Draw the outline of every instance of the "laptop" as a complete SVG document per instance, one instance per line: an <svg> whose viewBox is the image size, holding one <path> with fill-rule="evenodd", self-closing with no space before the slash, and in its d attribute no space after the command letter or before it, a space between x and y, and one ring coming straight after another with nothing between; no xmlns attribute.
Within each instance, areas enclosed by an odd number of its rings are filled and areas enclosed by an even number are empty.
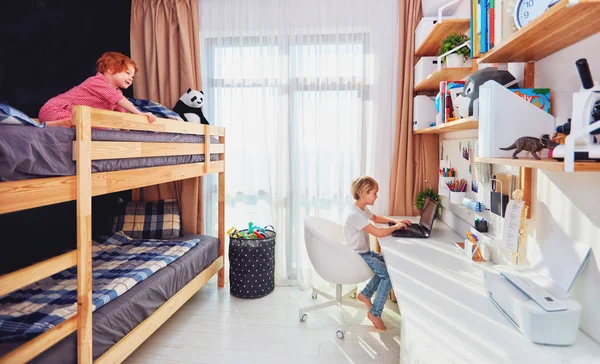
<svg viewBox="0 0 600 364"><path fill-rule="evenodd" d="M408 226L406 230L397 230L392 233L392 236L397 237L420 238L429 238L433 225L435 219L437 215L438 205L435 201L428 197L426 199L423 210L422 215L421 213L419 224L415 224Z"/></svg>

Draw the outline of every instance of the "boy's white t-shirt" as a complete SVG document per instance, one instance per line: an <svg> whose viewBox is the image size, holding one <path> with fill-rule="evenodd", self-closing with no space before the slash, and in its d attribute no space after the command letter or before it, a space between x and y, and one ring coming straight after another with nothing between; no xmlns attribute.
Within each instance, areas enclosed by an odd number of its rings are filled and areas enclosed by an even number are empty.
<svg viewBox="0 0 600 364"><path fill-rule="evenodd" d="M343 225L343 234L342 238L344 244L352 247L357 253L362 253L370 251L370 243L369 234L362 229L369 224L369 219L374 215L366 206L364 211L362 210L353 203Z"/></svg>

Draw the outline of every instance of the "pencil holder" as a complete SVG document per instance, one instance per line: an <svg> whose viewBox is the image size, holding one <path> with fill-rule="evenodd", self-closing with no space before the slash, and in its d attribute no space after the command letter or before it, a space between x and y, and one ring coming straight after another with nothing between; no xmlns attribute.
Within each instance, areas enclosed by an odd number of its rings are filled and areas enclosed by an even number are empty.
<svg viewBox="0 0 600 364"><path fill-rule="evenodd" d="M455 181L455 177L440 177L439 190L439 195L447 197L449 197L450 190L449 189L447 185L447 181L451 183Z"/></svg>
<svg viewBox="0 0 600 364"><path fill-rule="evenodd" d="M488 232L488 226L487 221L483 220L484 221L475 221L475 229L480 232Z"/></svg>
<svg viewBox="0 0 600 364"><path fill-rule="evenodd" d="M465 193L467 192L456 192L450 191L450 203L455 204L462 204L463 198L465 198L467 194Z"/></svg>
<svg viewBox="0 0 600 364"><path fill-rule="evenodd" d="M465 239L464 242L464 248L463 252L468 259L472 259L473 255L474 248L473 244L469 239Z"/></svg>

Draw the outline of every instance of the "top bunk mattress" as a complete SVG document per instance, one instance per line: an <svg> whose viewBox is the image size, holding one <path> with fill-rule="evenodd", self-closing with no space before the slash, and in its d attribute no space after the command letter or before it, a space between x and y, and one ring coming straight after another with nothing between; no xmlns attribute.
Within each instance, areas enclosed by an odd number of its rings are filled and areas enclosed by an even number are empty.
<svg viewBox="0 0 600 364"><path fill-rule="evenodd" d="M72 144L75 139L75 129L55 127L39 128L20 125L0 125L0 181L20 180L44 177L67 176L76 174L76 166L72 154ZM181 164L204 162L204 154L198 155L168 156L103 160L92 161L92 173ZM92 140L97 141L161 142L176 143L204 143L204 136L188 134L160 133L137 131L123 131L92 129ZM219 140L215 137L211 137L211 143L218 144ZM218 160L218 155L212 154L211 161Z"/></svg>

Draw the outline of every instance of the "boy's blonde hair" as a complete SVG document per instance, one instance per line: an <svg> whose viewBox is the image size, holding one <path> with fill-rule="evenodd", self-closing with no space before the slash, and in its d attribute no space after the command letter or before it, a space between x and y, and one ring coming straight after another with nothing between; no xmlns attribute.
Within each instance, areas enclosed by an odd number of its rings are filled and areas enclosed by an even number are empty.
<svg viewBox="0 0 600 364"><path fill-rule="evenodd" d="M378 183L371 177L367 176L363 176L358 178L352 182L351 191L352 195L355 200L359 199L362 194L369 193L372 189L378 188Z"/></svg>

